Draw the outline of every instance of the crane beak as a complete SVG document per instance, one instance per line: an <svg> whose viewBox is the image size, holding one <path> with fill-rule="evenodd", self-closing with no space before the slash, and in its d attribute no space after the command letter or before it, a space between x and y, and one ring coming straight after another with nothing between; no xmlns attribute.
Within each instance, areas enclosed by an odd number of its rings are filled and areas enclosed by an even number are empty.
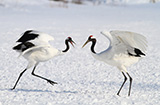
<svg viewBox="0 0 160 105"><path fill-rule="evenodd" d="M87 40L83 46L82 47L82 48L89 42L91 41Z"/></svg>
<svg viewBox="0 0 160 105"><path fill-rule="evenodd" d="M72 39L70 42L73 47L74 47L74 43L76 46L76 44Z"/></svg>

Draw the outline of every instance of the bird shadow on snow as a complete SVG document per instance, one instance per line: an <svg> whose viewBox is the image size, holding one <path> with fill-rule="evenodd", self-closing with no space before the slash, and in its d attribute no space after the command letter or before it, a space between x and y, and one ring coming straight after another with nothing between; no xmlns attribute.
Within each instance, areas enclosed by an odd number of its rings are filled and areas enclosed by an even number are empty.
<svg viewBox="0 0 160 105"><path fill-rule="evenodd" d="M17 92L45 92L43 93L47 92L45 93L50 92L54 92L49 90L44 90L30 89L17 89L13 90L9 89L0 89L0 91L4 91ZM64 90L62 91L53 91L56 93L60 93L58 94L65 93L72 93L73 94L78 93L78 91L74 91Z"/></svg>
<svg viewBox="0 0 160 105"><path fill-rule="evenodd" d="M138 84L134 84L134 87L139 90L151 91L155 90L153 91L159 91L160 87L159 89L160 85L156 83L136 83Z"/></svg>
<svg viewBox="0 0 160 105"><path fill-rule="evenodd" d="M65 90L61 91L55 91L55 93L73 93L74 94L79 92L77 91L68 91Z"/></svg>
<svg viewBox="0 0 160 105"><path fill-rule="evenodd" d="M48 90L43 90L31 89L17 89L13 90L9 89L0 89L0 91L4 91L17 92L53 92Z"/></svg>

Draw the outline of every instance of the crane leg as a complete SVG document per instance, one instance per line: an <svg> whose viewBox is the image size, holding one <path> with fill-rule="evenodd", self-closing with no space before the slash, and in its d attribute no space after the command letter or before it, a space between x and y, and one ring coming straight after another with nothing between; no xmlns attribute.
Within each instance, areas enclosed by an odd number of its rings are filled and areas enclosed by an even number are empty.
<svg viewBox="0 0 160 105"><path fill-rule="evenodd" d="M37 65L33 68L32 75L33 75L40 78L45 80L51 84L52 85L57 84L59 84L55 82L43 77L36 74L34 72Z"/></svg>
<svg viewBox="0 0 160 105"><path fill-rule="evenodd" d="M128 96L130 96L131 90L132 81L132 77L130 76L128 72L126 73L129 77L130 81L129 89Z"/></svg>
<svg viewBox="0 0 160 105"><path fill-rule="evenodd" d="M127 80L127 78L124 73L123 71L122 73L124 77L124 81L121 86L117 94L119 97L119 94L122 88Z"/></svg>
<svg viewBox="0 0 160 105"><path fill-rule="evenodd" d="M25 69L25 70L21 72L14 86L11 90L14 90L21 77L23 74L27 69Z"/></svg>

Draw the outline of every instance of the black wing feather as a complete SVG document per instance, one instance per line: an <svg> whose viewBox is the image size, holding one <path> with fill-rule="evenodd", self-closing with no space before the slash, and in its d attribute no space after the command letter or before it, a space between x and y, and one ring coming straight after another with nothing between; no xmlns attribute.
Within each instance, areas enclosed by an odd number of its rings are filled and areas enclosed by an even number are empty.
<svg viewBox="0 0 160 105"><path fill-rule="evenodd" d="M145 56L145 55L142 51L137 48L134 48L134 50L135 54L131 54L128 50L128 53L130 56L141 57L141 55Z"/></svg>
<svg viewBox="0 0 160 105"><path fill-rule="evenodd" d="M40 35L35 33L30 33L34 31L33 30L29 30L25 32L20 39L17 40L17 42L21 42L24 43L30 40L32 40L38 37Z"/></svg>
<svg viewBox="0 0 160 105"><path fill-rule="evenodd" d="M36 46L32 43L30 42L27 42L19 44L18 45L13 47L13 50L21 51L22 52L28 49L29 48L34 47L32 46Z"/></svg>

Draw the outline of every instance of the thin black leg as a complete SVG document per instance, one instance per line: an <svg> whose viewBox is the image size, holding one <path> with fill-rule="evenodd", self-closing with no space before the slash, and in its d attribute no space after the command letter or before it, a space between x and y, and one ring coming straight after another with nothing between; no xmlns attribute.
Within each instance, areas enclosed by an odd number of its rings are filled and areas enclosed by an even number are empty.
<svg viewBox="0 0 160 105"><path fill-rule="evenodd" d="M59 84L55 82L43 77L36 74L34 72L37 65L33 68L32 75L33 75L40 78L45 80L51 84L52 85L57 84Z"/></svg>
<svg viewBox="0 0 160 105"><path fill-rule="evenodd" d="M22 72L21 72L14 86L11 90L14 90L21 77L23 74L27 69L26 69Z"/></svg>
<svg viewBox="0 0 160 105"><path fill-rule="evenodd" d="M128 96L130 96L131 90L132 81L132 77L130 76L128 72L126 73L129 77L130 81L129 89Z"/></svg>
<svg viewBox="0 0 160 105"><path fill-rule="evenodd" d="M122 73L124 77L124 81L121 86L117 94L118 96L120 92L125 83L127 79L127 78L124 73L123 71Z"/></svg>

